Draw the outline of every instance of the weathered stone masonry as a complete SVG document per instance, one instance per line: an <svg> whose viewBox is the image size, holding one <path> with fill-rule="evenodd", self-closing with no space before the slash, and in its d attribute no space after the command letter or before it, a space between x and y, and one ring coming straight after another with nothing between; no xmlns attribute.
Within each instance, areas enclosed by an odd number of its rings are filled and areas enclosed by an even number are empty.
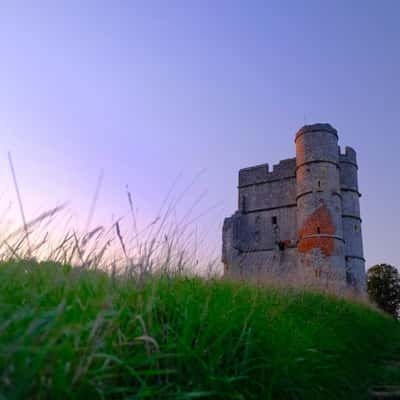
<svg viewBox="0 0 400 400"><path fill-rule="evenodd" d="M230 277L253 278L269 277L302 280L334 281L341 284L349 284L363 290L365 286L365 262L363 254L359 200L360 194L358 190L356 152L347 146L343 155L339 148L337 131L328 124L305 125L296 133L296 158L283 160L270 171L267 164L246 168L239 171L239 186L238 211L224 222L222 259L225 266L225 275Z"/></svg>

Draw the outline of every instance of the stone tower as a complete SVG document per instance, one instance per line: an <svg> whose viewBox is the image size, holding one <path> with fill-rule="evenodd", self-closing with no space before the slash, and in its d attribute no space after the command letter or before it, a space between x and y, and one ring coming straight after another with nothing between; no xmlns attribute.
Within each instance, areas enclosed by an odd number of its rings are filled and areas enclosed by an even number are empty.
<svg viewBox="0 0 400 400"><path fill-rule="evenodd" d="M345 147L345 154L340 154L340 175L342 202L342 209L343 237L345 244L345 255L347 280L354 285L359 285L363 282L365 285L365 260L363 256L360 209L359 199L361 195L358 190L358 168L355 150L350 147Z"/></svg>
<svg viewBox="0 0 400 400"><path fill-rule="evenodd" d="M298 238L297 246L299 266L305 269L312 269L317 276L324 274L343 282L345 278L345 257L342 218L342 211L340 187L340 173L338 139L336 130L327 124L317 124L301 128L296 135L295 141L296 145L296 189Z"/></svg>
<svg viewBox="0 0 400 400"><path fill-rule="evenodd" d="M295 138L296 150L296 158L281 161L271 172L266 164L239 170L239 198L238 211L231 217L224 220L222 257L226 276L261 279L279 279L309 282L316 281L325 284L332 282L340 286L348 284L363 290L365 286L365 261L363 257L356 156L354 149L346 147L345 154L341 154L338 144L338 132L328 124L306 125L298 131Z"/></svg>

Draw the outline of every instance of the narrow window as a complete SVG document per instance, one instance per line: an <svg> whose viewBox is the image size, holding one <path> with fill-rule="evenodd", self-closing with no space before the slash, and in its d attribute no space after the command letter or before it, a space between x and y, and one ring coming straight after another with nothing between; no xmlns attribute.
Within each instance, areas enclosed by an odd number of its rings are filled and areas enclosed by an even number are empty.
<svg viewBox="0 0 400 400"><path fill-rule="evenodd" d="M321 183L318 179L318 187L321 187Z"/></svg>
<svg viewBox="0 0 400 400"><path fill-rule="evenodd" d="M320 227L317 227L317 233L320 234Z"/></svg>
<svg viewBox="0 0 400 400"><path fill-rule="evenodd" d="M272 218L272 224L275 225L277 224L277 218L278 217L274 216Z"/></svg>
<svg viewBox="0 0 400 400"><path fill-rule="evenodd" d="M241 210L242 212L246 212L246 196L242 196L241 201Z"/></svg>
<svg viewBox="0 0 400 400"><path fill-rule="evenodd" d="M354 229L357 233L358 231L358 226L356 225L354 225Z"/></svg>

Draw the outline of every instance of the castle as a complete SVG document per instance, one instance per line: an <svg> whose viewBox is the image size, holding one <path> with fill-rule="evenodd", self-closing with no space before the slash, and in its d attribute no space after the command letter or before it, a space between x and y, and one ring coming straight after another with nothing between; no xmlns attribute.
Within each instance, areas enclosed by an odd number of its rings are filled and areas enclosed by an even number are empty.
<svg viewBox="0 0 400 400"><path fill-rule="evenodd" d="M334 282L344 287L350 285L360 290L365 290L365 261L363 253L359 199L356 152L348 146L343 154L340 150L337 131L329 124L304 125L295 136L296 158L283 160L270 171L267 163L239 170L238 199L238 211L224 221L222 258L225 276L236 278L281 278L325 283Z"/></svg>

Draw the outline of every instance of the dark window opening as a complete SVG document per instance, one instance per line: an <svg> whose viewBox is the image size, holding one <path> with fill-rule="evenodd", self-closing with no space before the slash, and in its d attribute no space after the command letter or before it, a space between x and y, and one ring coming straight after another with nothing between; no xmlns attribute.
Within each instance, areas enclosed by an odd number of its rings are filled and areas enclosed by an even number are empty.
<svg viewBox="0 0 400 400"><path fill-rule="evenodd" d="M321 187L321 183L318 179L318 187Z"/></svg>
<svg viewBox="0 0 400 400"><path fill-rule="evenodd" d="M346 280L349 285L355 285L355 281L353 276L350 272L346 272Z"/></svg>
<svg viewBox="0 0 400 400"><path fill-rule="evenodd" d="M244 212L246 211L246 196L242 196L241 203L241 211Z"/></svg>
<svg viewBox="0 0 400 400"><path fill-rule="evenodd" d="M317 227L317 233L320 234L321 232L320 231L320 227Z"/></svg>
<svg viewBox="0 0 400 400"><path fill-rule="evenodd" d="M278 246L279 246L279 250L282 251L285 249L285 243L283 241L279 241Z"/></svg>
<svg viewBox="0 0 400 400"><path fill-rule="evenodd" d="M274 216L272 218L272 224L275 225L277 224L277 218L278 217Z"/></svg>

